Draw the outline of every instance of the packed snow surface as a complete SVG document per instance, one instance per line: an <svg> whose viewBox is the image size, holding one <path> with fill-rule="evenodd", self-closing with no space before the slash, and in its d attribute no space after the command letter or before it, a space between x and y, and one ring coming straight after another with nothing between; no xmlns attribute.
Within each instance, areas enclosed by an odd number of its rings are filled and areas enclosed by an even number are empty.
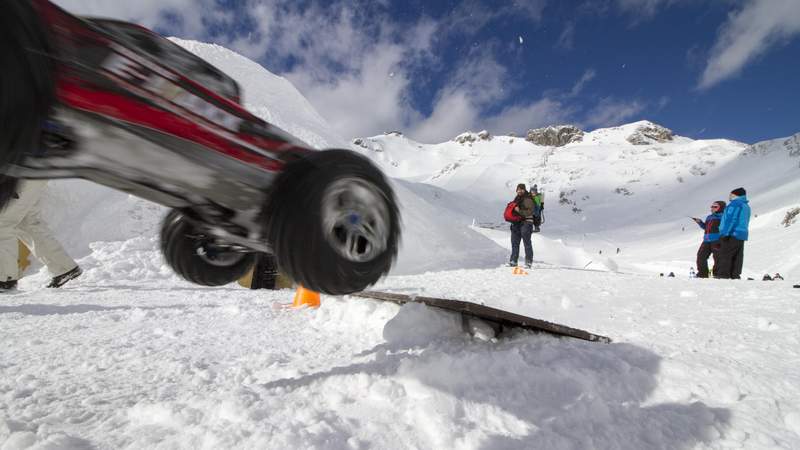
<svg viewBox="0 0 800 450"><path fill-rule="evenodd" d="M24 279L20 293L2 296L0 309L0 448L388 448L529 448L552 449L615 448L790 448L800 447L799 292L782 283L715 281L574 270L539 264L526 275L512 275L508 268L459 270L388 278L378 288L401 293L451 297L478 302L610 336L615 343L599 344L516 331L486 342L463 333L458 316L418 305L403 306L356 298L323 296L320 310L290 310L275 305L291 301L292 291L251 291L239 287L201 288L176 280L143 241L98 247L94 257L82 261L88 273L61 291L41 289L44 273Z"/></svg>
<svg viewBox="0 0 800 450"><path fill-rule="evenodd" d="M211 289L190 285L174 275L158 253L158 227L165 210L160 206L81 181L53 181L44 204L46 220L86 272L61 290L43 289L50 275L36 263L15 292L0 296L0 449L232 448L685 449L800 449L800 290L790 286L800 281L800 223L787 223L788 212L800 205L800 158L797 135L752 146L725 140L697 141L678 136L665 143L630 144L628 137L651 124L645 121L586 133L582 141L556 148L538 146L517 137L467 133L450 142L427 145L395 133L355 140L352 148L372 158L391 178L402 208L404 237L396 269L375 288L410 295L444 297L480 303L608 336L614 343L601 344L512 330L495 337L489 326L472 320L467 334L460 316L416 304L404 306L351 297L322 297L322 308L294 310L281 306L292 299L292 291L251 291L235 285ZM288 81L221 47L187 41L175 41L226 71L243 85L247 108L318 148L348 146ZM754 214L745 255L745 277L780 272L787 281L729 281L688 279L702 231L685 216L705 217L709 204L741 185L748 189ZM525 276L501 266L509 256L509 234L500 214L518 182L538 183L547 196L543 232L534 236L535 265Z"/></svg>

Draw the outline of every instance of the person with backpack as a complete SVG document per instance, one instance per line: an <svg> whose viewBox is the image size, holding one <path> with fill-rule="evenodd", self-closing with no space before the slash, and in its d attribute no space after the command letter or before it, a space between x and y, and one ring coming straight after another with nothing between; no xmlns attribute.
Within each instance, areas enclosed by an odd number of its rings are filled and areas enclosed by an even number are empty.
<svg viewBox="0 0 800 450"><path fill-rule="evenodd" d="M533 219L534 201L532 196L528 192L524 183L517 184L515 199L507 205L504 215L505 220L510 222L512 251L509 263L509 266L514 267L518 265L520 241L522 241L525 247L525 268L531 268L533 259L533 249L531 239L533 228Z"/></svg>
<svg viewBox="0 0 800 450"><path fill-rule="evenodd" d="M698 218L692 218L704 232L703 241L700 246L697 253L697 269L696 278L709 278L709 273L708 260L709 256L713 255L714 263L711 273L716 275L716 270L718 258L718 251L720 247L720 236L719 229L723 213L727 204L723 201L715 201L711 206L711 214L706 217L705 221Z"/></svg>
<svg viewBox="0 0 800 450"><path fill-rule="evenodd" d="M530 191L532 197L534 202L533 219L533 225L534 227L533 232L537 233L541 231L540 227L542 223L543 211L544 207L543 198L542 194L538 191L538 187L535 183Z"/></svg>
<svg viewBox="0 0 800 450"><path fill-rule="evenodd" d="M725 210L721 220L720 229L720 241L721 245L718 254L717 269L714 277L724 279L740 279L743 266L743 259L744 243L748 240L749 234L748 230L751 212L745 189L740 187L731 191L729 203Z"/></svg>

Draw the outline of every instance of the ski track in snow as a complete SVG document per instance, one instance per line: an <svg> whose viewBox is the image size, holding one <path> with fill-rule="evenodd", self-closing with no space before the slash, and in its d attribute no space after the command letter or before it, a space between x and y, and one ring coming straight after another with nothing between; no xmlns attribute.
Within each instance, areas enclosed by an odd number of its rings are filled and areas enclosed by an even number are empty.
<svg viewBox="0 0 800 450"><path fill-rule="evenodd" d="M291 302L292 291L252 291L236 287L199 288L165 276L130 284L102 282L109 274L90 267L86 276L62 291L37 289L43 273L24 280L21 293L0 296L0 448L228 448L631 448L799 448L800 380L795 369L798 359L798 293L787 284L674 279L561 269L541 264L524 276L511 275L510 269L461 270L388 278L378 288L396 292L470 300L607 335L615 341L607 345L517 331L491 342L465 336L455 315L423 307L324 296L320 310L276 309L275 302ZM395 329L413 324L405 337Z"/></svg>

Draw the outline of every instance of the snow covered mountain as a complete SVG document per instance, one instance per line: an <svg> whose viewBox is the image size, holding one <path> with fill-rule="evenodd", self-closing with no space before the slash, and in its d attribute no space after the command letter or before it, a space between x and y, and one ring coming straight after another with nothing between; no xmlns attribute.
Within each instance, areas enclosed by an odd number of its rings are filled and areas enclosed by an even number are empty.
<svg viewBox="0 0 800 450"><path fill-rule="evenodd" d="M726 140L695 140L675 135L669 130L647 120L585 133L573 127L553 127L529 132L526 137L492 136L485 132L462 134L447 142L430 145L416 142L397 132L353 140L356 149L374 160L392 177L431 185L493 205L475 217L479 223L498 223L503 205L512 198L516 183L537 184L545 193L546 231L536 238L546 249L554 239L596 255L596 264L639 271L688 271L700 236L690 217L705 217L711 201L726 200L732 189L743 185L748 191L754 213L751 241L748 245L748 266L754 275L761 273L795 273L799 263L800 227L785 227L781 223L787 212L800 205L800 149L797 136L752 145ZM538 145L541 141L555 145Z"/></svg>

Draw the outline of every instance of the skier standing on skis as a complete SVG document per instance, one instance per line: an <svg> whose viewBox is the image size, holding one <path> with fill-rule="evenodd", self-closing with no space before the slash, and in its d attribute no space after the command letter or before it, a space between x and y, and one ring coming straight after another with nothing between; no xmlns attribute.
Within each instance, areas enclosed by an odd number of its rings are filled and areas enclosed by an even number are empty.
<svg viewBox="0 0 800 450"><path fill-rule="evenodd" d="M56 288L81 275L82 271L76 262L68 255L41 218L40 209L40 200L48 181L42 180L21 180L17 186L14 194L8 204L0 213L0 292L12 290L16 288L20 274L18 263L19 239L28 247L35 256L43 262L54 276L47 287Z"/></svg>
<svg viewBox="0 0 800 450"><path fill-rule="evenodd" d="M542 223L542 213L544 206L542 195L538 190L538 186L534 184L530 191L532 197L534 202L533 217L533 225L534 227L533 232L540 232L540 227Z"/></svg>
<svg viewBox="0 0 800 450"><path fill-rule="evenodd" d="M744 242L748 240L749 233L748 229L751 212L745 189L740 187L730 192L730 201L723 214L720 226L720 248L718 252L718 256L716 277L724 279L740 279L743 265Z"/></svg>
<svg viewBox="0 0 800 450"><path fill-rule="evenodd" d="M697 252L697 278L709 278L708 257L713 255L714 261L714 265L711 272L715 275L718 262L718 251L720 247L720 236L719 229L723 213L727 204L723 201L715 201L711 206L711 214L706 217L705 221L698 218L692 218L704 231L703 241Z"/></svg>
<svg viewBox="0 0 800 450"><path fill-rule="evenodd" d="M531 268L533 257L533 249L531 240L531 236L533 229L533 218L534 202L533 198L528 192L524 183L519 183L516 189L516 196L514 200L516 204L514 210L523 220L511 224L511 237L512 251L509 263L509 266L517 266L519 255L520 240L523 241L525 248L525 268Z"/></svg>

